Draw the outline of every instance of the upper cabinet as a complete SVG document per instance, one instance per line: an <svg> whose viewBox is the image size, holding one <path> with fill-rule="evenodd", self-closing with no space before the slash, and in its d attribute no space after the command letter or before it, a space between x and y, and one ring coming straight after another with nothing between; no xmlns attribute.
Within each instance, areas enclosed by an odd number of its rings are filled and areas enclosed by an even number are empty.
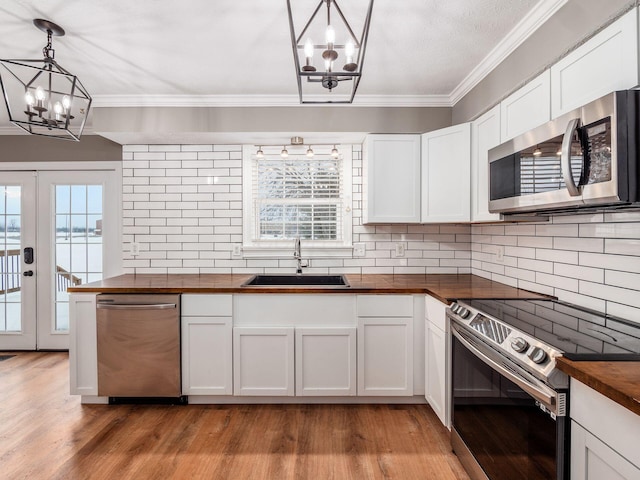
<svg viewBox="0 0 640 480"><path fill-rule="evenodd" d="M515 92L500 103L500 143L505 142L529 130L545 123L551 119L550 93L551 89L550 70L546 71Z"/></svg>
<svg viewBox="0 0 640 480"><path fill-rule="evenodd" d="M488 151L501 143L500 131L501 127L500 117L501 105L496 106L473 122L471 126L471 221L500 221L500 215L489 213L488 209L489 195L489 174Z"/></svg>
<svg viewBox="0 0 640 480"><path fill-rule="evenodd" d="M633 9L610 25L551 67L552 97L551 112L554 118L613 91L632 88L638 85L638 9Z"/></svg>
<svg viewBox="0 0 640 480"><path fill-rule="evenodd" d="M420 135L368 135L364 145L363 165L364 171L364 189L363 196L364 200L363 219L364 223L419 223L421 218L420 211Z"/></svg>
<svg viewBox="0 0 640 480"><path fill-rule="evenodd" d="M466 123L427 133L422 136L422 217L422 223L466 222L470 221L470 123Z"/></svg>

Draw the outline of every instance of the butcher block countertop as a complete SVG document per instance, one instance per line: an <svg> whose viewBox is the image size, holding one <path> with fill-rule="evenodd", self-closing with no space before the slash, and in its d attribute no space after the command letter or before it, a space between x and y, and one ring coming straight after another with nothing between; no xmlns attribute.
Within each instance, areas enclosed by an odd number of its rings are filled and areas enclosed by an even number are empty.
<svg viewBox="0 0 640 480"><path fill-rule="evenodd" d="M635 413L640 415L640 362L634 361L572 361L561 357L556 360L558 368L574 378Z"/></svg>
<svg viewBox="0 0 640 480"><path fill-rule="evenodd" d="M411 275L371 274L365 275L345 274L350 288L338 287L333 288L297 286L243 287L243 283L253 276L249 274L165 274L126 274L83 285L68 287L68 292L118 293L232 293L269 294L278 293L291 294L308 293L321 294L330 293L353 294L429 294L446 303L456 299L469 298L479 299L485 298L524 299L549 298L538 294L519 289L470 274L443 274Z"/></svg>

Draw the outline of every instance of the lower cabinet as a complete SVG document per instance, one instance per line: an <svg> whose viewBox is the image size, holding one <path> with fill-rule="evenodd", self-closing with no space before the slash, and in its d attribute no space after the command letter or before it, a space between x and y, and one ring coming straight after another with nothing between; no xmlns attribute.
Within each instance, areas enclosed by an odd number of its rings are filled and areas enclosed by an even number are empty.
<svg viewBox="0 0 640 480"><path fill-rule="evenodd" d="M571 421L571 478L575 480L632 480L640 478L640 469L623 457L609 446L574 421Z"/></svg>
<svg viewBox="0 0 640 480"><path fill-rule="evenodd" d="M294 327L235 327L233 331L233 349L234 395L259 396L294 396Z"/></svg>
<svg viewBox="0 0 640 480"><path fill-rule="evenodd" d="M450 342L446 316L446 306L447 305L427 295L425 303L425 398L443 424L448 427L450 426L449 400L450 396Z"/></svg>
<svg viewBox="0 0 640 480"><path fill-rule="evenodd" d="M358 322L358 395L365 396L413 396L413 317L387 318L381 318L359 317Z"/></svg>
<svg viewBox="0 0 640 480"><path fill-rule="evenodd" d="M70 393L87 396L96 396L98 392L97 351L96 308L96 293L72 293L69 297L70 342L69 349L70 379Z"/></svg>
<svg viewBox="0 0 640 480"><path fill-rule="evenodd" d="M233 395L232 342L232 317L207 317L183 316L181 321L182 339L182 395Z"/></svg>
<svg viewBox="0 0 640 480"><path fill-rule="evenodd" d="M352 396L357 394L356 375L356 328L319 328L306 327L295 329L295 352L296 396Z"/></svg>
<svg viewBox="0 0 640 480"><path fill-rule="evenodd" d="M640 417L634 413L584 384L571 377L570 382L570 404L571 428L570 467L572 480L640 480Z"/></svg>

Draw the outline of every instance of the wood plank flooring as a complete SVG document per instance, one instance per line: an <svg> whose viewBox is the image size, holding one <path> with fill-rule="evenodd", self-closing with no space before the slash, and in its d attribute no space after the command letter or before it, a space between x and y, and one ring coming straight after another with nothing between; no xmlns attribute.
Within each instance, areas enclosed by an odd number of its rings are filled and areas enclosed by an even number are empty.
<svg viewBox="0 0 640 480"><path fill-rule="evenodd" d="M457 458L451 451L447 432L429 407L422 405L318 405L132 406L81 405L78 397L69 395L68 354L26 352L0 363L0 478L5 479L310 479L360 480L369 479L468 479Z"/></svg>

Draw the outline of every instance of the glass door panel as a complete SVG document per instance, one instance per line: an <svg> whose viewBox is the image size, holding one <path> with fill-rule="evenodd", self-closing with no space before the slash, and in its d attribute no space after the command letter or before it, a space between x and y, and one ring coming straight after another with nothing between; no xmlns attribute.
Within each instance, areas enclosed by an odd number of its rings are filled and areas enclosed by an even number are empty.
<svg viewBox="0 0 640 480"><path fill-rule="evenodd" d="M0 349L34 349L36 340L35 329L35 280L33 276L35 269L35 262L28 264L22 253L24 249L35 245L35 178L31 172L3 172L0 181Z"/></svg>

